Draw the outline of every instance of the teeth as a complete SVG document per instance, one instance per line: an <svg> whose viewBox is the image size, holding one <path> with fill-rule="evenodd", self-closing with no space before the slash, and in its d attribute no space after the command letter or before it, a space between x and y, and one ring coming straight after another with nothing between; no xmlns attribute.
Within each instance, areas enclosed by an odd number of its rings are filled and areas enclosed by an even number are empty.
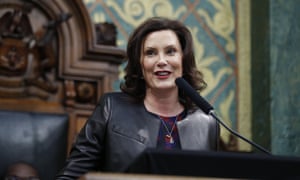
<svg viewBox="0 0 300 180"><path fill-rule="evenodd" d="M168 72L157 72L158 75L162 75L163 76L164 75L168 75L170 73Z"/></svg>

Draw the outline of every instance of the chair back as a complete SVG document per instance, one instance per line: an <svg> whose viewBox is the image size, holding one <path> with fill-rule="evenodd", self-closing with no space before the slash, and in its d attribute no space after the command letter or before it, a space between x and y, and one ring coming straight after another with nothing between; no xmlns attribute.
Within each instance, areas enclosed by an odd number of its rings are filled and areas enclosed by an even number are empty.
<svg viewBox="0 0 300 180"><path fill-rule="evenodd" d="M0 174L3 176L8 166L13 163L19 161L24 161L30 163L36 167L40 175L42 180L51 180L55 179L55 176L62 167L67 154L68 126L68 116L65 114L60 114L28 112L0 110L0 123L1 121L0 130Z"/></svg>

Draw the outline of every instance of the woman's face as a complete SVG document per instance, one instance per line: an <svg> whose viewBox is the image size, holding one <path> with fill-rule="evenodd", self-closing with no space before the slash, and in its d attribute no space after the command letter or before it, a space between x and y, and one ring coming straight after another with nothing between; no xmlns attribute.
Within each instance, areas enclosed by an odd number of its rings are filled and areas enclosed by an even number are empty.
<svg viewBox="0 0 300 180"><path fill-rule="evenodd" d="M182 76L182 51L180 43L175 33L171 30L163 30L159 31L156 31L149 34L147 36L145 39L141 54L141 64L144 78L146 82L147 88L163 90L164 89L169 89L176 88L175 79Z"/></svg>

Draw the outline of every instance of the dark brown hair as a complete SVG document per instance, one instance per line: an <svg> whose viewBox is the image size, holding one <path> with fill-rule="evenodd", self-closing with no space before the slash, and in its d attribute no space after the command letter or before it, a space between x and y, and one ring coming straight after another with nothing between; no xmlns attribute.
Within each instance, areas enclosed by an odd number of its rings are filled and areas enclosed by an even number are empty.
<svg viewBox="0 0 300 180"><path fill-rule="evenodd" d="M146 91L146 85L144 79L140 78L143 76L142 71L140 60L142 49L146 36L151 33L156 31L165 30L172 30L177 36L181 45L183 56L182 64L183 70L183 77L195 90L200 91L206 87L206 83L203 79L202 73L197 69L195 60L193 42L192 36L188 28L184 24L179 21L161 17L153 17L148 19L134 30L134 31L129 38L127 46L127 57L128 61L125 70L125 81L121 83L120 87L122 91L130 95L136 99L136 100L141 101L144 99ZM190 100L183 92L179 91L179 95L181 100L185 107L192 107L192 103Z"/></svg>

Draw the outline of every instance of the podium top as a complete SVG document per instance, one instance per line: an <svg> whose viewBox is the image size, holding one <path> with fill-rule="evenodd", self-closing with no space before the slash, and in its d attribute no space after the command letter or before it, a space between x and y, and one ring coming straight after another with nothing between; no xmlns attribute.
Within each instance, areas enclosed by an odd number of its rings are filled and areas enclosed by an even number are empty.
<svg viewBox="0 0 300 180"><path fill-rule="evenodd" d="M300 158L298 157L277 156L273 155L260 154L236 152L218 152L196 151L172 150L173 151L153 149L146 149L127 170L126 172L131 173L175 175L187 176L208 177L237 178L257 178L261 179L296 178L300 178Z"/></svg>
<svg viewBox="0 0 300 180"><path fill-rule="evenodd" d="M86 174L79 178L79 180L229 180L226 178L227 179L221 178L201 177L193 177L181 176L161 175L140 174L134 174L114 173L108 173L94 172L90 172Z"/></svg>

